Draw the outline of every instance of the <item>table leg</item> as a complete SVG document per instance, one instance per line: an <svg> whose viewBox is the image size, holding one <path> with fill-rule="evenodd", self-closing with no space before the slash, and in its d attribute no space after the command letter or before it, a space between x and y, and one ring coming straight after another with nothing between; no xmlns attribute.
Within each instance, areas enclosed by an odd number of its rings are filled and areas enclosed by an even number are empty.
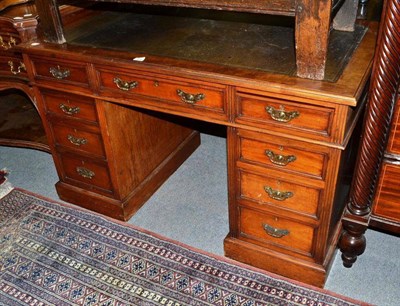
<svg viewBox="0 0 400 306"><path fill-rule="evenodd" d="M44 38L45 41L50 42L61 44L66 42L64 35L62 22L60 13L58 7L57 0L35 0L36 9L40 17L40 23Z"/></svg>
<svg viewBox="0 0 400 306"><path fill-rule="evenodd" d="M296 49L296 54L297 76L304 78L322 80L324 76L326 58L330 27L330 17L332 4L330 0L315 1L313 0L299 0L296 9L295 33Z"/></svg>

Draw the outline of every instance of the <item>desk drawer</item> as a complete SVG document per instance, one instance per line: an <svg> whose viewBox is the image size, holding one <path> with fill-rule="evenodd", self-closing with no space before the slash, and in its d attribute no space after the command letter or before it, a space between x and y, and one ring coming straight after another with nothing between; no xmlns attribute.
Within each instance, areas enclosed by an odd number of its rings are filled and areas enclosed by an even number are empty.
<svg viewBox="0 0 400 306"><path fill-rule="evenodd" d="M79 155L66 153L58 154L62 167L62 177L65 182L82 187L89 190L94 188L103 193L108 194L112 192L112 185L110 176L108 168L106 163L98 162L98 163L86 158Z"/></svg>
<svg viewBox="0 0 400 306"><path fill-rule="evenodd" d="M62 83L66 85L70 85L88 87L88 77L85 63L76 63L64 61L59 61L43 59L31 58L35 80L39 82L39 83L44 80L49 81L55 82Z"/></svg>
<svg viewBox="0 0 400 306"><path fill-rule="evenodd" d="M387 150L389 154L390 153L400 155L400 98L398 98L396 105L395 112L393 118L392 125L390 130L390 134L387 146Z"/></svg>
<svg viewBox="0 0 400 306"><path fill-rule="evenodd" d="M265 205L288 209L295 212L306 214L313 217L317 216L318 210L318 205L321 191L319 189L308 187L291 182L251 173L244 171L240 171L240 195L241 199L249 200L257 203L257 208L262 209Z"/></svg>
<svg viewBox="0 0 400 306"><path fill-rule="evenodd" d="M71 149L73 150L80 151L99 156L105 158L105 153L102 139L101 135L99 131L93 131L87 130L77 127L73 127L71 124L67 127L68 122L64 122L64 124L54 123L52 125L53 134L55 139L56 145Z"/></svg>
<svg viewBox="0 0 400 306"><path fill-rule="evenodd" d="M14 77L18 77L27 78L27 74L25 66L23 62L22 57L16 56L14 53L13 56L7 56L9 55L4 56L0 56L0 74L3 75Z"/></svg>
<svg viewBox="0 0 400 306"><path fill-rule="evenodd" d="M241 237L254 243L261 244L267 246L272 246L304 254L310 256L313 252L314 236L315 229L311 226L299 223L294 221L270 214L248 209L241 207L240 210L240 233Z"/></svg>
<svg viewBox="0 0 400 306"><path fill-rule="evenodd" d="M79 119L87 121L94 123L98 121L98 120L95 102L93 99L67 93L47 91L42 92L42 96L45 106L47 113L58 115L71 118Z"/></svg>
<svg viewBox="0 0 400 306"><path fill-rule="evenodd" d="M391 220L395 222L400 222L400 191L399 187L400 169L400 165L391 164L385 161L382 166L373 207L373 214L377 216Z"/></svg>
<svg viewBox="0 0 400 306"><path fill-rule="evenodd" d="M100 80L100 90L103 96L107 96L112 98L119 97L123 97L136 96L145 103L152 103L151 101L143 99L150 98L154 101L156 106L162 109L170 107L175 110L179 110L184 107L184 113L197 112L201 114L205 112L214 113L226 117L226 86L193 81L195 80L173 79L166 79L161 77L137 74L133 74L121 73L100 68L97 69Z"/></svg>
<svg viewBox="0 0 400 306"><path fill-rule="evenodd" d="M323 180L325 179L327 163L329 158L329 153L326 147L289 139L282 137L246 131L240 129L237 134L240 151L239 156L240 161L278 170L288 172L292 172Z"/></svg>
<svg viewBox="0 0 400 306"><path fill-rule="evenodd" d="M241 92L237 92L236 97L237 108L236 111L236 122L250 125L262 128L272 128L289 135L295 131L301 133L314 134L320 137L327 138L331 136L332 130L333 120L335 108L321 107L303 103L292 102L288 100L280 99L272 97L248 94Z"/></svg>

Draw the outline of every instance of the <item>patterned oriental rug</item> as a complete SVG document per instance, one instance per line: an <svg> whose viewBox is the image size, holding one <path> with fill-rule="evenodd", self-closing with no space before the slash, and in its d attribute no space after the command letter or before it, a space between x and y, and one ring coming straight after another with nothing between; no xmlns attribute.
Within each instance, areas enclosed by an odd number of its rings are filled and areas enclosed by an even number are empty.
<svg viewBox="0 0 400 306"><path fill-rule="evenodd" d="M289 280L279 276L267 273L225 258L207 254L121 222L76 207L53 202L20 189L14 189L0 200L0 305L85 305L89 306L136 305L164 305L168 306L189 305L251 306L272 305L368 305L324 290Z"/></svg>

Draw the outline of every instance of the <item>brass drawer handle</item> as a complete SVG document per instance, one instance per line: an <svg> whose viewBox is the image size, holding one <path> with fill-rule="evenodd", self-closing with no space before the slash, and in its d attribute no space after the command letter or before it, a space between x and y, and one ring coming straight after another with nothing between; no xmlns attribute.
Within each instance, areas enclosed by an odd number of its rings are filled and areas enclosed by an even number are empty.
<svg viewBox="0 0 400 306"><path fill-rule="evenodd" d="M49 71L54 78L59 79L64 79L69 77L70 75L70 70L68 69L62 69L58 64L57 67L51 67L49 70Z"/></svg>
<svg viewBox="0 0 400 306"><path fill-rule="evenodd" d="M78 138L74 136L69 134L67 137L68 140L73 144L77 146L79 146L87 144L88 140L84 138Z"/></svg>
<svg viewBox="0 0 400 306"><path fill-rule="evenodd" d="M137 87L138 86L138 82L136 81L129 81L131 82L125 81L117 77L116 76L113 80L113 81L117 86L120 89L124 91L129 91L129 90Z"/></svg>
<svg viewBox="0 0 400 306"><path fill-rule="evenodd" d="M287 123L288 122L295 118L299 117L300 113L297 111L293 111L289 112L284 110L283 106L282 105L280 109L276 109L270 106L267 106L266 109L267 113L270 114L271 118L276 121L283 122Z"/></svg>
<svg viewBox="0 0 400 306"><path fill-rule="evenodd" d="M64 104L60 104L59 106L62 111L67 114L70 115L78 114L80 112L80 108L75 106L71 106L71 107Z"/></svg>
<svg viewBox="0 0 400 306"><path fill-rule="evenodd" d="M23 62L20 62L20 63L16 70L14 69L14 65L13 61L9 60L11 61L8 61L8 65L10 66L10 70L12 74L17 75L21 73L23 71L27 72L26 71L26 68Z"/></svg>
<svg viewBox="0 0 400 306"><path fill-rule="evenodd" d="M287 156L279 154L277 154L270 150L266 150L265 153L269 158L270 161L274 164L282 166L285 166L292 162L296 160L296 156L292 155L287 155Z"/></svg>
<svg viewBox="0 0 400 306"><path fill-rule="evenodd" d="M7 50L11 48L16 45L16 41L11 35L7 43L5 43L2 36L0 36L0 46L5 50Z"/></svg>
<svg viewBox="0 0 400 306"><path fill-rule="evenodd" d="M290 231L286 229L281 229L275 228L267 224L262 224L263 228L267 234L273 237L277 238L281 238L290 234Z"/></svg>
<svg viewBox="0 0 400 306"><path fill-rule="evenodd" d="M283 201L294 196L293 192L287 191L281 191L272 189L270 186L264 186L264 189L270 198L280 201Z"/></svg>
<svg viewBox="0 0 400 306"><path fill-rule="evenodd" d="M93 179L93 178L95 175L96 174L92 171L86 168L82 167L77 167L76 170L79 175L85 178L89 179Z"/></svg>
<svg viewBox="0 0 400 306"><path fill-rule="evenodd" d="M182 101L189 104L193 104L192 105L204 99L205 98L205 94L201 93L197 94L193 94L187 93L179 89L177 89L177 93L179 97L180 96Z"/></svg>

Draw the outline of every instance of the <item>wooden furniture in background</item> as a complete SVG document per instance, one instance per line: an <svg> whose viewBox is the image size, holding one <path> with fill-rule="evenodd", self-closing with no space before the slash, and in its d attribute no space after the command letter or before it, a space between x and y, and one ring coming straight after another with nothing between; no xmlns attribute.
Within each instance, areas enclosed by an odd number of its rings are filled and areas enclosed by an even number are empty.
<svg viewBox="0 0 400 306"><path fill-rule="evenodd" d="M400 187L399 189L400 174L400 101L398 97L396 97L395 113L393 115L393 119L390 128L389 137L378 178L377 186L372 205L372 210L370 218L370 226L398 234L400 234Z"/></svg>
<svg viewBox="0 0 400 306"><path fill-rule="evenodd" d="M30 85L21 53L15 50L15 46L22 42L26 42L36 37L36 29L38 23L36 9L33 3L22 4L20 3L29 1L1 1L2 5L0 14L0 115L2 119L0 127L0 144L21 147L28 147L43 150L49 152L49 148L41 120L39 115L35 108L35 101L32 89Z"/></svg>
<svg viewBox="0 0 400 306"><path fill-rule="evenodd" d="M21 53L15 50L15 46L20 43L28 41L36 37L37 17L35 6L31 3L10 7L0 12L0 73L1 89L7 88L10 83L16 83L15 87L19 88L32 98L30 89L27 84L28 80Z"/></svg>
<svg viewBox="0 0 400 306"><path fill-rule="evenodd" d="M3 0L1 1L0 2L0 11L5 10L5 9L10 7L13 6L29 2L32 0Z"/></svg>
<svg viewBox="0 0 400 306"><path fill-rule="evenodd" d="M369 225L400 234L400 193L398 185L400 177L399 158L400 149L399 120L399 104L398 92L400 77L400 39L398 35L400 28L400 2L395 0L387 0L383 10L380 31L380 38L378 42L371 81L368 106L366 112L362 138L352 185L343 221L344 231L339 244L342 254L343 263L347 267L351 267L359 255L364 252L366 245L364 234Z"/></svg>
<svg viewBox="0 0 400 306"><path fill-rule="evenodd" d="M295 32L297 76L301 77L321 80L324 79L325 67L327 55L328 42L332 24L336 30L349 31L353 31L357 13L358 4L358 0L303 0L299 1L291 0L281 0L267 1L253 0L249 1L231 0L227 1L215 0L197 1L199 0L170 0L166 1L160 0L155 1L135 0L112 0L105 2L132 3L139 4L197 8L257 13L290 16L295 17ZM50 42L63 43L66 41L57 7L57 0L36 0L37 8L41 17L42 28L45 34L46 40ZM95 1L81 1L82 3L97 2ZM267 57L264 61L268 61Z"/></svg>
<svg viewBox="0 0 400 306"><path fill-rule="evenodd" d="M33 1L22 0L12 0L8 1L1 1L0 10L0 119L0 145L32 148L48 152L50 151L41 118L36 108L36 100L29 82L21 52L17 51L15 47L19 44L35 39L38 35L38 16L36 11L36 7ZM60 9L60 13L63 19L64 24L69 24L82 17L83 9L75 7L63 5Z"/></svg>

